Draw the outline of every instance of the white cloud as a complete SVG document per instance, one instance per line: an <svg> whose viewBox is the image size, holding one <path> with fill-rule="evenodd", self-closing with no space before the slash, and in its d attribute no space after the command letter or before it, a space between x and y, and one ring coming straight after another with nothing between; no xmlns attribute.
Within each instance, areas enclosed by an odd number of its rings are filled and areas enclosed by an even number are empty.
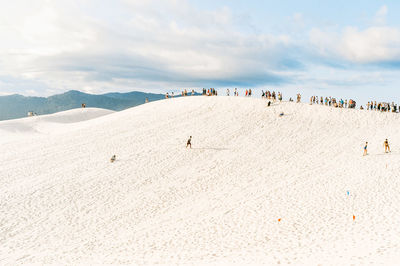
<svg viewBox="0 0 400 266"><path fill-rule="evenodd" d="M310 42L320 55L327 57L339 57L345 60L356 63L380 63L400 60L400 30L392 27L371 27L364 30L360 30L354 27L346 27L340 34L333 32L325 32L319 29L313 29L310 33Z"/></svg>
<svg viewBox="0 0 400 266"><path fill-rule="evenodd" d="M360 32L357 28L348 28L344 31L341 44L343 48L342 53L347 59L355 62L368 63L375 62L396 61L400 60L400 33L399 29L387 27L372 27Z"/></svg>
<svg viewBox="0 0 400 266"><path fill-rule="evenodd" d="M360 64L398 62L400 61L400 29L386 25L386 17L388 13L388 7L384 4L376 13L373 19L373 25L364 29L360 29L356 27L345 27L339 32L327 31L317 28L312 29L309 34L309 39L312 46L318 54L326 58L343 60L348 62Z"/></svg>
<svg viewBox="0 0 400 266"><path fill-rule="evenodd" d="M48 1L44 0L30 1L17 0L7 11L0 11L0 17L5 21L5 30L0 30L0 39L5 41L0 43L0 76L13 76L25 80L29 79L39 83L46 84L45 93L51 89L84 89L91 92L113 89L130 90L139 86L150 88L158 88L162 86L177 86L181 84L198 84L202 82L222 82L230 80L241 82L246 79L250 82L276 82L279 78L276 71L281 59L288 60L288 55L283 52L284 47L289 46L291 41L286 34L276 35L244 33L237 29L231 9L227 7L211 10L200 10L193 8L186 0L150 1L124 0L113 2L112 6L106 1Z"/></svg>

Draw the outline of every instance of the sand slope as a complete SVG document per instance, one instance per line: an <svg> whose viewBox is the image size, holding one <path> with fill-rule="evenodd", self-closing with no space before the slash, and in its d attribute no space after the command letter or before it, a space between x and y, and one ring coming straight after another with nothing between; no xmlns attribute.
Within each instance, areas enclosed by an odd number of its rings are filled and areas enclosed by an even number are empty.
<svg viewBox="0 0 400 266"><path fill-rule="evenodd" d="M114 111L98 108L77 108L52 114L29 117L4 121L0 121L0 138L3 138L0 142L7 142L11 139L14 139L20 137L26 138L36 134L53 134L59 131L67 131L75 128L74 124L103 116L114 113ZM64 124L66 125L59 125Z"/></svg>
<svg viewBox="0 0 400 266"><path fill-rule="evenodd" d="M162 264L294 264L317 263L337 265L341 264L394 263L400 258L400 184L399 180L400 166L400 115L290 103L277 104L268 108L264 100L233 97L185 97L155 102L75 124L68 130L57 130L68 125L58 123L53 131L11 139L15 134L0 124L1 138L11 140L1 143L3 151L0 156L0 264L49 263L83 264L87 263ZM382 145L387 136L391 144L392 154L384 154ZM193 135L193 150L185 149L188 135ZM370 156L362 157L362 148L367 139ZM118 160L112 164L108 161L114 153Z"/></svg>

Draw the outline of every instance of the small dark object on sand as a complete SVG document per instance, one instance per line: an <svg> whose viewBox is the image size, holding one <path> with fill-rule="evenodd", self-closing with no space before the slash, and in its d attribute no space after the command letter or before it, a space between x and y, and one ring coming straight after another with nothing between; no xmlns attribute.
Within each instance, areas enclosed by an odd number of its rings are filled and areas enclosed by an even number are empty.
<svg viewBox="0 0 400 266"><path fill-rule="evenodd" d="M110 160L111 164L112 163L116 160L116 155L113 155Z"/></svg>

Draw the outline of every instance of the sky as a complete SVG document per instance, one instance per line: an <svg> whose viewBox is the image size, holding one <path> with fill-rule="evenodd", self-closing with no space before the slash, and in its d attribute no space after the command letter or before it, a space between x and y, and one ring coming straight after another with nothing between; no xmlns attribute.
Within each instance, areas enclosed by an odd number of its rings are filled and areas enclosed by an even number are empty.
<svg viewBox="0 0 400 266"><path fill-rule="evenodd" d="M71 90L77 90L97 94L114 91L123 92L136 90L154 92L178 91L182 88L251 88L258 92L265 89L281 91L288 97L300 92L306 97L312 95L351 98L362 101L379 100L400 102L400 16L400 1L390 0L319 1L315 0L290 1L188 0L116 0L112 1L98 0L15 0L2 3L0 13L0 95L19 94L30 96L47 96Z"/></svg>

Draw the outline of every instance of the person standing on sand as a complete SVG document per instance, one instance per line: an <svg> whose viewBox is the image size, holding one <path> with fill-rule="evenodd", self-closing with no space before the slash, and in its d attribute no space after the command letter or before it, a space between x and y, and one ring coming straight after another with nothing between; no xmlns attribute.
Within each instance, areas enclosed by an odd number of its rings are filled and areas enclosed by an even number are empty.
<svg viewBox="0 0 400 266"><path fill-rule="evenodd" d="M391 152L390 149L387 138L384 142L385 152L385 153L390 152Z"/></svg>
<svg viewBox="0 0 400 266"><path fill-rule="evenodd" d="M369 155L367 153L367 149L368 143L367 141L364 147L364 152L363 156Z"/></svg>
<svg viewBox="0 0 400 266"><path fill-rule="evenodd" d="M191 145L191 141L192 137L191 135L187 142L186 149L189 145L191 149L192 148Z"/></svg>

